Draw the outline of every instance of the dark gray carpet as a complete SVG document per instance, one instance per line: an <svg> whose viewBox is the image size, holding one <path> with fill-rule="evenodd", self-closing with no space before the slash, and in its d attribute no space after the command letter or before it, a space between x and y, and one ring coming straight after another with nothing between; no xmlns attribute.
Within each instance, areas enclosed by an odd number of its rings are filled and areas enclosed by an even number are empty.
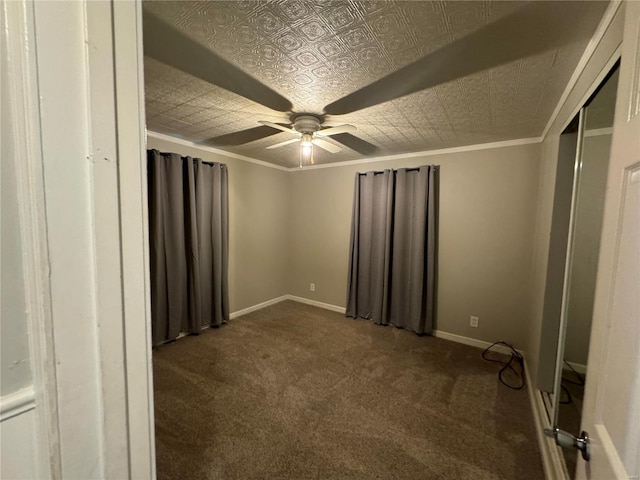
<svg viewBox="0 0 640 480"><path fill-rule="evenodd" d="M366 320L353 320L340 314L288 301L233 320L227 325L154 349L154 368L157 465L158 479L538 479L544 478L526 390L514 391L498 383L497 365L482 361L479 349L399 329L374 325Z"/></svg>

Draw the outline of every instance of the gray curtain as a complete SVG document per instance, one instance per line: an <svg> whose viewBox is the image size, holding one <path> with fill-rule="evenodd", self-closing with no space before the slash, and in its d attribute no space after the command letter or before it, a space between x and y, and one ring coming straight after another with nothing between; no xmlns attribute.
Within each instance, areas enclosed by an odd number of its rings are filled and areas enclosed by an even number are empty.
<svg viewBox="0 0 640 480"><path fill-rule="evenodd" d="M185 157L172 153L162 153L156 150L148 150L150 260L151 264L151 297L153 344L157 345L176 338L180 332L197 333L205 326L216 326L228 320L228 177L226 164L206 163L197 158Z"/></svg>
<svg viewBox="0 0 640 480"><path fill-rule="evenodd" d="M419 334L432 332L435 312L438 192L439 166L423 166L421 167L377 172L357 173L355 180L346 316L371 319L375 323L411 329Z"/></svg>

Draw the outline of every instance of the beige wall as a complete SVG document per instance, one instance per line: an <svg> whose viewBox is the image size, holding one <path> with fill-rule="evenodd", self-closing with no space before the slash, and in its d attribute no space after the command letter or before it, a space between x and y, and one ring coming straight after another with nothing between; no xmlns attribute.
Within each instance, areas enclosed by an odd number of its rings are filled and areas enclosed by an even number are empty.
<svg viewBox="0 0 640 480"><path fill-rule="evenodd" d="M345 306L353 186L355 172L429 164L440 164L440 227L437 329L486 341L508 340L523 349L528 331L528 318L523 307L528 301L528 285L538 174L539 145L535 144L444 154L337 167L299 170L286 172L219 155L197 147L150 136L147 147L224 162L229 166L230 198L230 291L232 312L285 294L289 294L341 307ZM469 315L480 316L479 328L469 327ZM309 291L309 283L316 283L316 292Z"/></svg>
<svg viewBox="0 0 640 480"><path fill-rule="evenodd" d="M150 135L147 144L148 149L154 148L164 152L172 152L224 163L228 166L229 176L229 218L230 222L229 279L230 311L234 312L286 294L287 259L289 240L289 172L275 169L220 155L195 147L156 138Z"/></svg>
<svg viewBox="0 0 640 480"><path fill-rule="evenodd" d="M356 172L430 164L440 164L440 216L438 305L436 326L438 330L488 341L507 340L522 349L526 343L528 321L526 309L538 172L539 144L526 145L430 156L321 169L305 169L291 173L292 184L289 294L344 307L346 299L348 256L354 177ZM469 315L480 316L479 328L469 327ZM310 292L308 285L316 283L316 292Z"/></svg>

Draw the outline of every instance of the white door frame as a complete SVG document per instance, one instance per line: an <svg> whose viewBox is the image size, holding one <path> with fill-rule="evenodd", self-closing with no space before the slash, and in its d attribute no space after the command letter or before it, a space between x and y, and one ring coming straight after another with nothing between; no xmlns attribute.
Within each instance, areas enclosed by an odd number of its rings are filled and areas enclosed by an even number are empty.
<svg viewBox="0 0 640 480"><path fill-rule="evenodd" d="M100 348L103 370L104 399L105 433L105 472L108 479L121 471L122 437L128 435L128 466L130 479L155 477L155 462L152 383L149 284L149 265L144 96L144 70L142 46L142 11L140 2L107 2L88 2L86 9L88 40L93 48L89 50L93 154L95 198L104 200L93 204L97 220L95 229L98 290L101 314L120 318L120 322L101 323ZM111 92L110 101L104 102L105 92ZM103 75L106 71L114 72L111 76Z"/></svg>
<svg viewBox="0 0 640 480"><path fill-rule="evenodd" d="M140 2L113 0L109 2L87 2L86 9L91 96L92 146L94 159L95 217L96 267L99 316L119 321L100 322L100 351L103 387L105 456L105 478L119 477L128 470L128 478L155 478L155 462L152 376L147 193L144 94L144 70L142 46L142 10ZM128 438L126 452L123 452L123 435Z"/></svg>
<svg viewBox="0 0 640 480"><path fill-rule="evenodd" d="M35 48L33 7L27 2L2 2L3 49L6 53L2 66L6 83L3 87L8 93L9 103L3 106L3 120L11 123L10 138L3 138L3 162L9 163L15 172L18 209L19 236L22 249L23 278L15 281L23 281L32 378L33 385L21 392L19 401L8 415L17 416L31 410L35 411L34 445L18 445L20 450L35 453L35 458L30 459L39 478L61 478L61 455L60 450L54 339L51 309L51 288L49 278L49 260L44 202L42 155L40 137L40 116ZM3 404L2 414L7 413Z"/></svg>
<svg viewBox="0 0 640 480"><path fill-rule="evenodd" d="M2 3L2 27L6 29L11 60L7 73L12 103L11 113L19 203L33 377L38 473L41 478L72 478L85 471L98 478L155 478L155 464L149 287L145 131L141 3L137 1L79 2L40 2L18 0ZM70 382L78 370L98 373L91 383ZM85 429L100 440L93 445L83 444L82 435L72 435ZM77 243L87 247L75 257L64 246ZM74 355L74 340L77 333L84 342L81 353ZM82 214L57 209L66 203ZM66 265L81 276L61 274ZM59 32L61 19L69 20L64 32ZM72 118L68 125L60 125L68 112ZM88 369L77 362L92 363Z"/></svg>
<svg viewBox="0 0 640 480"><path fill-rule="evenodd" d="M582 426L592 436L591 462L578 461L576 478L598 480L602 478L635 479L640 478L640 301L638 295L640 264L639 245L640 231L640 91L640 2L625 2L625 25L607 187L593 316L593 325L589 350L588 373L585 389Z"/></svg>

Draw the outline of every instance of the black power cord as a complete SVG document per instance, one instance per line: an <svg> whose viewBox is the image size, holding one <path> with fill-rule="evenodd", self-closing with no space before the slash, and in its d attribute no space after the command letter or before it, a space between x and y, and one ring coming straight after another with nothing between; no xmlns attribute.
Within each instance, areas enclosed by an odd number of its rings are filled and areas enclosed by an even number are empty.
<svg viewBox="0 0 640 480"><path fill-rule="evenodd" d="M573 399L571 394L569 390L566 386L562 384L564 382L575 385L585 387L585 378L572 367L570 363L563 359L564 364L571 370L578 379L578 381L574 381L567 378L563 376L561 377L561 388L562 392L566 395L566 400L561 399L559 403L564 405L573 403Z"/></svg>
<svg viewBox="0 0 640 480"><path fill-rule="evenodd" d="M498 375L500 382L509 388L516 390L524 388L525 380L524 362L522 354L515 349L511 344L503 341L499 341L494 343L483 351L482 356L484 360L502 365ZM501 345L506 347L511 350L511 356L509 360L505 361L501 359L493 358L488 358L487 355L496 345ZM520 379L520 383L516 385L513 385L507 382L503 377L506 371L511 371Z"/></svg>

